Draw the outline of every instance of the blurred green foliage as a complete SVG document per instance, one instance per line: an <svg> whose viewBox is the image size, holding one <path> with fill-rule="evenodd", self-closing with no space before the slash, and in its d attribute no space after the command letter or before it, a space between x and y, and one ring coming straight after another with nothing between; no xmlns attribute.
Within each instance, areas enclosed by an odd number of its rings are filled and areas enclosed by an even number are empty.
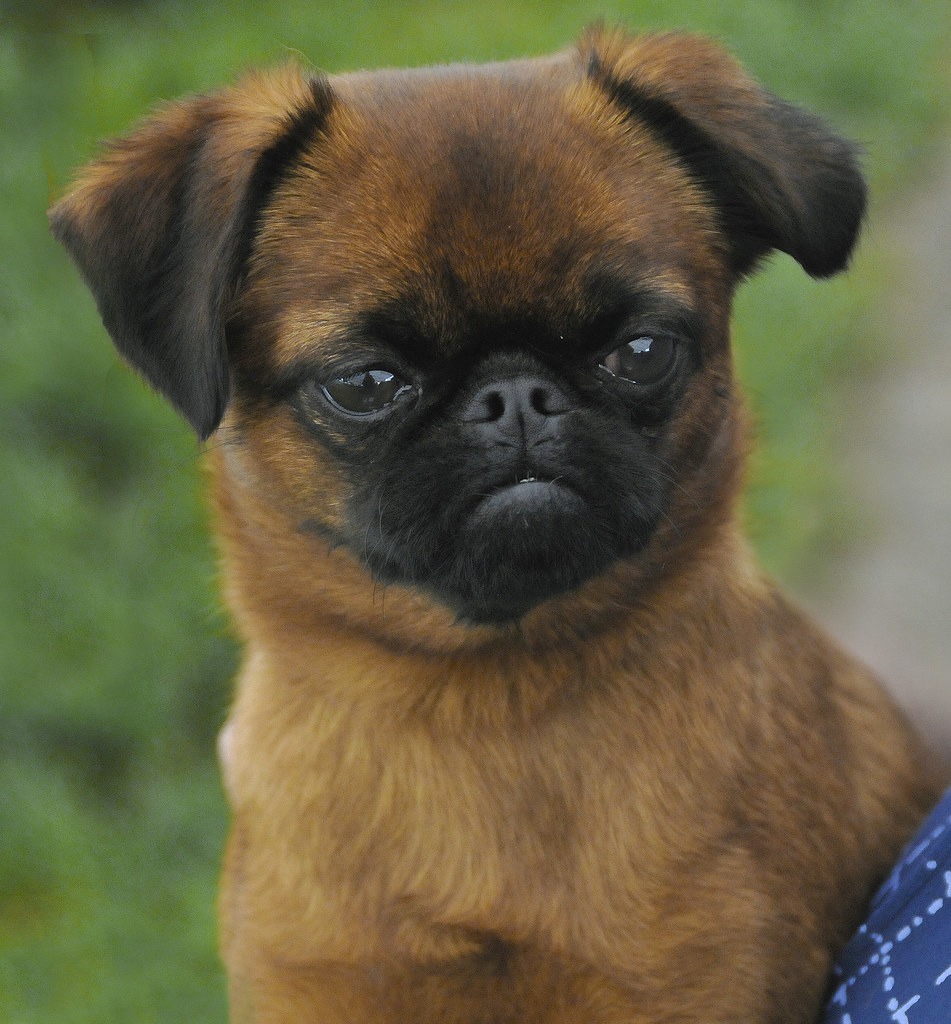
<svg viewBox="0 0 951 1024"><path fill-rule="evenodd" d="M181 421L119 365L78 276L47 235L44 210L101 139L122 131L156 101L227 82L245 67L293 58L323 69L470 59L499 59L561 47L599 16L635 27L686 27L718 34L774 91L818 109L868 147L868 165L878 196L893 197L918 174L943 111L949 14L945 0L898 6L887 0L760 0L718 5L673 0L613 3L488 0L484 3L262 0L237 7L190 2L27 3L10 0L0 10L0 326L0 1015L11 1024L224 1021L224 986L215 951L214 892L226 817L213 760L214 736L223 716L237 655L215 597L213 553L203 520L199 448ZM787 578L831 535L828 409L840 377L875 354L874 310L888 267L886 256L867 244L848 279L816 285L783 258L743 290L736 315L740 362L764 445L755 465L749 511L767 565Z"/></svg>

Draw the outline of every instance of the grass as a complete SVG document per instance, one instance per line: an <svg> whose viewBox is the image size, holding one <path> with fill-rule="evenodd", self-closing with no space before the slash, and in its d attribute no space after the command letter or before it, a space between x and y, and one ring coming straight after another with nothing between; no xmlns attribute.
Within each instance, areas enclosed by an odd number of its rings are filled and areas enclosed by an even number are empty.
<svg viewBox="0 0 951 1024"><path fill-rule="evenodd" d="M901 7L883 0L762 0L721 5L680 2L578 3L496 0L484 4L260 1L240 8L190 2L25 4L9 0L0 14L0 117L3 133L0 293L0 479L0 996L0 1019L16 1024L84 1024L118 1019L157 1024L225 1020L224 986L215 951L214 892L226 817L211 753L237 658L214 591L214 557L204 525L198 447L177 417L118 365L83 285L46 233L44 209L103 138L122 131L155 101L226 82L247 66L296 58L325 69L466 59L498 59L559 48L599 16L641 27L683 26L715 32L775 91L818 109L868 146L868 168L881 203L895 197L921 166L943 109L943 69L950 24L943 0ZM887 255L866 246L848 279L811 283L789 260L779 259L741 293L735 323L740 362L763 444L753 475L749 513L764 559L787 579L844 529L827 513L835 490L829 460L828 413L838 379L876 355L870 312L887 270Z"/></svg>

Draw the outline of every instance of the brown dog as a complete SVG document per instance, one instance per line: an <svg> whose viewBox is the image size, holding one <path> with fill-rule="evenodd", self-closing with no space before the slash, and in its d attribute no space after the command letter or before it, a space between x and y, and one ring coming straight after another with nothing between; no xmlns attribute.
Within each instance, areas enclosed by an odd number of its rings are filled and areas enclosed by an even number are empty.
<svg viewBox="0 0 951 1024"><path fill-rule="evenodd" d="M832 958L906 836L938 792L917 743L874 679L831 643L760 576L738 531L735 508L746 444L728 343L733 289L770 249L786 251L815 277L843 269L864 213L864 188L852 149L815 119L760 90L718 47L700 38L592 32L572 51L526 62L309 78L289 69L163 109L91 167L51 216L55 233L80 264L118 347L206 438L217 431L210 453L228 599L248 649L222 751L234 822L224 876L223 933L235 1022L441 1024L809 1022L818 1012Z"/></svg>

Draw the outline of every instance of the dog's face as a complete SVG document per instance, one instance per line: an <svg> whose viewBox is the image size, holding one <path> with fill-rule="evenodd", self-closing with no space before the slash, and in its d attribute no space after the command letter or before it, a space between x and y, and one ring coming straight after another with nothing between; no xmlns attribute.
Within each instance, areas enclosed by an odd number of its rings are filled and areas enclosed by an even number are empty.
<svg viewBox="0 0 951 1024"><path fill-rule="evenodd" d="M670 490L687 457L700 464L730 407L713 389L728 379L726 332L721 316L728 283L713 246L714 222L691 181L655 142L632 146L626 132L577 113L578 98L526 73L491 83L456 71L402 81L398 105L384 88L353 90L308 158L289 169L271 205L230 331L237 393L231 422L236 436L281 435L297 472L277 488L292 502L298 527L346 547L381 581L421 588L466 620L507 622L644 549L670 507ZM399 133L386 130L399 117Z"/></svg>
<svg viewBox="0 0 951 1024"><path fill-rule="evenodd" d="M506 625L621 568L639 580L666 571L730 515L742 452L729 352L728 312L735 283L771 248L783 249L818 276L845 264L861 218L865 195L852 152L814 120L760 92L720 50L694 37L591 35L575 50L550 59L484 67L365 74L309 81L290 71L172 107L100 162L54 213L54 229L80 261L118 345L206 436L221 426L220 470L228 479L231 520L254 518L239 509L243 492L281 521L282 560L304 560L333 549L360 567L366 588L395 583L468 623ZM262 544L258 559L286 566Z"/></svg>

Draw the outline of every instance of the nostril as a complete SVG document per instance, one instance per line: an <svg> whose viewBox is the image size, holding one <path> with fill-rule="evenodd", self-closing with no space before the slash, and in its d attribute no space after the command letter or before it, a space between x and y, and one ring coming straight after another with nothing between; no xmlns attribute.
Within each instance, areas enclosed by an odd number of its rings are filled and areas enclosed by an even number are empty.
<svg viewBox="0 0 951 1024"><path fill-rule="evenodd" d="M530 401L532 409L536 412L545 416L550 415L550 396L544 388L540 387L536 387L531 391Z"/></svg>
<svg viewBox="0 0 951 1024"><path fill-rule="evenodd" d="M504 415L506 407L506 403L502 394L498 391L492 391L484 396L484 409L486 422L492 422L501 419Z"/></svg>
<svg viewBox="0 0 951 1024"><path fill-rule="evenodd" d="M540 386L533 389L530 396L531 408L540 415L547 417L561 415L567 411L565 398L558 393L545 387Z"/></svg>
<svg viewBox="0 0 951 1024"><path fill-rule="evenodd" d="M487 388L476 394L465 408L463 418L467 422L478 424L490 424L498 422L505 417L508 403L504 394L501 390L493 388Z"/></svg>

